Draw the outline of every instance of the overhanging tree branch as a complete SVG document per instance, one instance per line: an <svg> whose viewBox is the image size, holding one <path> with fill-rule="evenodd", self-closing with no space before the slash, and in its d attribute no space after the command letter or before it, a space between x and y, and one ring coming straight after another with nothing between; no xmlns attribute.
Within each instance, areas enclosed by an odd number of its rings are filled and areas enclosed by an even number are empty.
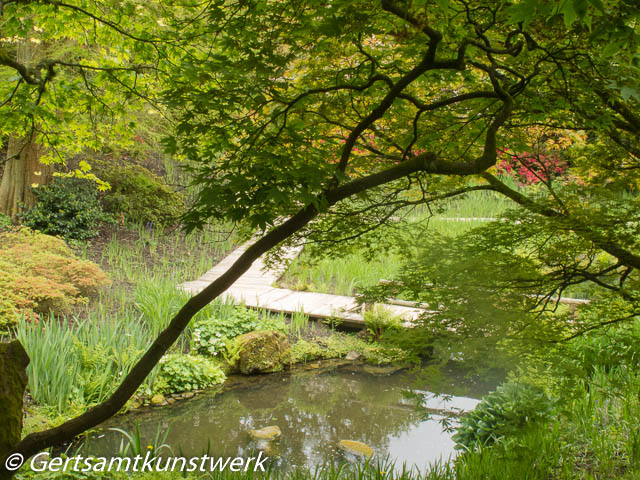
<svg viewBox="0 0 640 480"><path fill-rule="evenodd" d="M568 213L561 213L548 207L539 204L519 192L510 188L494 176L484 171L481 175L489 184L493 186L495 191L504 195L530 211L551 218L557 218L567 221L571 220L572 229L576 234L585 239L591 241L594 245L617 258L621 263L628 267L632 267L636 269L640 268L640 256L623 248L616 244L608 238L590 228L581 221L573 217Z"/></svg>
<svg viewBox="0 0 640 480"><path fill-rule="evenodd" d="M19 453L28 458L45 448L70 440L81 433L101 423L117 413L135 392L160 359L180 336L194 315L231 286L251 265L256 259L304 227L321 212L311 203L283 223L272 230L249 247L227 271L186 303L154 341L145 353L133 367L117 389L107 400L59 426L49 430L30 434L17 444L11 453ZM325 192L318 200L318 204L324 204L331 206L354 195L372 188L392 182L416 172L423 172L435 174L455 172L459 175L471 175L481 173L484 166L483 161L465 163L456 167L453 163L438 160L434 153L423 153L388 169L353 181ZM0 475L4 464L0 461Z"/></svg>

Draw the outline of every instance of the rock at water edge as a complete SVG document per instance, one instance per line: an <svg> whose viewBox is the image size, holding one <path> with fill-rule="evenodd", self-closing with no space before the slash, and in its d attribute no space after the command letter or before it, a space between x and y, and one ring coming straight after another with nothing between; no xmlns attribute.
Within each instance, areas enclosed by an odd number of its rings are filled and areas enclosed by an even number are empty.
<svg viewBox="0 0 640 480"><path fill-rule="evenodd" d="M245 334L238 337L240 348L238 364L241 373L246 374L281 372L289 368L291 363L291 351L288 339L283 333L275 331L257 331Z"/></svg>
<svg viewBox="0 0 640 480"><path fill-rule="evenodd" d="M281 431L278 426L272 425L274 426L269 426L254 430L250 430L249 434L254 438L262 440L273 440L281 436Z"/></svg>
<svg viewBox="0 0 640 480"><path fill-rule="evenodd" d="M369 458L373 455L373 450L367 445L363 443L358 441L348 440L342 440L338 443L340 447L347 452L359 456Z"/></svg>

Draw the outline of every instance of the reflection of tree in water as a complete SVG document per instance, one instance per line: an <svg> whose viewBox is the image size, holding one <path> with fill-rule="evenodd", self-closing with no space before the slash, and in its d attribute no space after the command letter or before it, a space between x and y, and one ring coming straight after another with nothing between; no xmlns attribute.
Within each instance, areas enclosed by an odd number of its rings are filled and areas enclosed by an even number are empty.
<svg viewBox="0 0 640 480"><path fill-rule="evenodd" d="M211 440L210 454L216 456L248 455L252 449L261 446L249 436L248 431L270 425L279 425L283 436L265 450L268 455L280 455L285 463L312 466L336 458L338 440L349 439L363 441L379 453L387 451L390 439L408 431L420 422L419 415L409 406L403 405L402 390L407 380L397 376L376 376L337 371L325 374L311 374L275 375L261 378L258 382L217 395L203 396L168 407L152 410L137 416L116 418L114 423L123 428L133 430L136 418L140 423L143 440L153 440L159 422L171 424L168 440L175 455L195 456L203 454L207 448L207 439ZM117 453L120 441L120 435L110 434L88 450L93 454Z"/></svg>
<svg viewBox="0 0 640 480"><path fill-rule="evenodd" d="M343 374L330 374L308 378L292 379L289 388L292 407L292 414L288 426L293 432L300 432L288 445L293 451L304 452L308 455L315 453L322 458L327 459L339 440L344 439L359 440L369 445L379 452L387 451L389 438L409 430L417 421L417 416L411 408L400 406L402 395L399 388L388 388L388 377L379 377Z"/></svg>

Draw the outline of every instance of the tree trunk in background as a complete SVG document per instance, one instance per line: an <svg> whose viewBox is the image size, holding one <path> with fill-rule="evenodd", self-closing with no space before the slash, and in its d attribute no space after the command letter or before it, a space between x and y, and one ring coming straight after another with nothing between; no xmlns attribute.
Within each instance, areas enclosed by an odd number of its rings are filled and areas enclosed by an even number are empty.
<svg viewBox="0 0 640 480"><path fill-rule="evenodd" d="M0 186L0 212L13 217L21 210L21 205L33 206L36 200L33 191L32 185L40 185L48 183L51 178L52 170L50 166L39 163L43 148L31 139L26 140L11 138L8 143L7 158Z"/></svg>
<svg viewBox="0 0 640 480"><path fill-rule="evenodd" d="M0 212L13 218L21 211L21 203L28 207L33 206L36 201L32 188L34 184L45 184L51 181L53 169L49 166L40 163L40 158L42 154L42 146L37 144L35 135L28 134L23 136L13 136L9 138L6 155L7 159L0 184ZM31 42L28 37L17 46L16 55L16 60L26 67L35 62L38 48L38 44Z"/></svg>

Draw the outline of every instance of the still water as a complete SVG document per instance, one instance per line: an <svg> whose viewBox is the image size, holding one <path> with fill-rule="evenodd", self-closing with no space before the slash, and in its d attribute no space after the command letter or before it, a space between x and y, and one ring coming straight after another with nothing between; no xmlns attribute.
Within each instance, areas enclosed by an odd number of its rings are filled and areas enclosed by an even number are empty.
<svg viewBox="0 0 640 480"><path fill-rule="evenodd" d="M451 418L449 413L473 409L479 400L457 395L446 399L430 395L424 381L413 390L428 399L429 416L416 410L416 398L406 397L407 387L414 383L406 373L390 373L373 368L342 364L316 368L297 369L290 373L230 379L222 392L206 392L192 399L179 401L171 406L148 409L118 417L103 425L104 429L91 435L84 448L84 454L111 456L117 454L122 437L120 433L109 431L108 427L119 427L131 432L138 421L144 443L151 443L159 428L169 430L167 441L175 455L190 457L207 453L211 456L246 456L260 448L271 458L276 468L291 469L300 466L311 468L333 462L343 462L345 458L337 443L343 439L360 441L370 446L377 457L388 457L399 465L404 464L422 469L434 461L454 456L454 443L442 423L443 417ZM280 439L264 444L253 440L248 431L276 424L283 431Z"/></svg>

